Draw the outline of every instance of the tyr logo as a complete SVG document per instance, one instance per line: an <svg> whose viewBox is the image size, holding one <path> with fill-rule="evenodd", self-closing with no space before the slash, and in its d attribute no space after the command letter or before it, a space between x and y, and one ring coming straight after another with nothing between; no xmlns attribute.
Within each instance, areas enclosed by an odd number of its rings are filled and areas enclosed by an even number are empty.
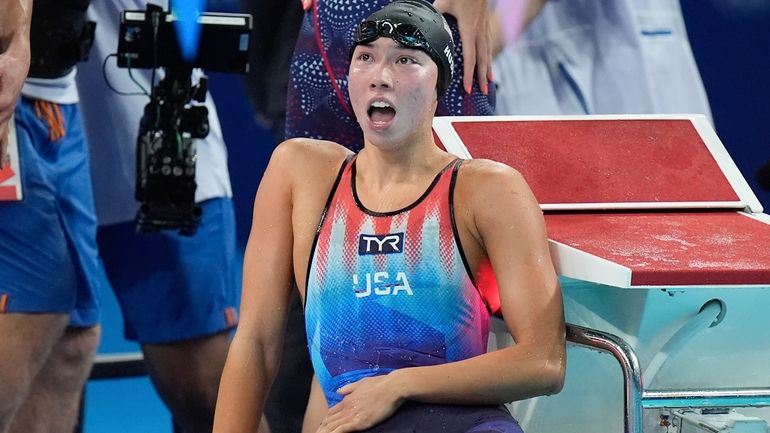
<svg viewBox="0 0 770 433"><path fill-rule="evenodd" d="M369 235L361 234L359 238L359 255L382 254L386 254L401 253L403 250L403 241L404 233L391 233L393 234L379 235Z"/></svg>

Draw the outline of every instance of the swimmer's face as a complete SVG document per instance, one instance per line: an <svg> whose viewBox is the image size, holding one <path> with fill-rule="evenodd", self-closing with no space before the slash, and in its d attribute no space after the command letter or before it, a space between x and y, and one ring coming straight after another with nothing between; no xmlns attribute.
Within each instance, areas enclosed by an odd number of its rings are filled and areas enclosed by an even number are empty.
<svg viewBox="0 0 770 433"><path fill-rule="evenodd" d="M354 50L349 71L349 87L350 97L354 112L367 140L375 144L381 144L403 142L426 126L430 127L437 105L437 91L438 67L427 53L421 50L408 48L397 44L393 39L381 37L368 44L358 45Z"/></svg>

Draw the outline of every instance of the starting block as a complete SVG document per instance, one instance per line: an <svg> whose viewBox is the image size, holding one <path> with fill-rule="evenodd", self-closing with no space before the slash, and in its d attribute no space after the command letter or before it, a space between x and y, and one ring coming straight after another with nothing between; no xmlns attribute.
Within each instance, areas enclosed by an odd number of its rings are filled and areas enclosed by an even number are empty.
<svg viewBox="0 0 770 433"><path fill-rule="evenodd" d="M461 157L493 159L515 168L525 177L544 213L552 258L564 291L566 321L619 336L634 349L645 372L644 385L656 395L696 395L699 390L730 389L757 389L770 386L770 281L770 220L704 115L598 115L594 116L531 116L437 117L433 122L435 138L446 150ZM554 431L593 432L599 424L603 431L623 431L622 387L618 366L569 349L566 386L560 395L513 403L514 412L526 432L533 433ZM669 407L682 407L683 403L667 399ZM715 316L702 319L705 309Z"/></svg>

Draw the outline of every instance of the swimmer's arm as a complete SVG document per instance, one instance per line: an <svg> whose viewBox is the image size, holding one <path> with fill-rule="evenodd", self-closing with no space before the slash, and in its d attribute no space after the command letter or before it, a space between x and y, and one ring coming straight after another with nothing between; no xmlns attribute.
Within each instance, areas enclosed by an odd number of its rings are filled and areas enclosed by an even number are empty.
<svg viewBox="0 0 770 433"><path fill-rule="evenodd" d="M303 421L302 433L313 433L317 432L322 422L328 411L328 405L317 377L314 374L311 384L310 394Z"/></svg>
<svg viewBox="0 0 770 433"><path fill-rule="evenodd" d="M541 211L532 193L521 175L511 168L486 161L487 165L471 199L475 224L498 280L503 314L509 331L516 341L516 345L466 360L443 365L399 370L390 374L395 389L401 389L400 398L437 403L464 404L496 404L559 392L563 384L565 368L565 332L561 292L549 252L544 221Z"/></svg>
<svg viewBox="0 0 770 433"><path fill-rule="evenodd" d="M238 327L230 347L221 380L214 422L214 433L245 432L256 432L258 427L268 391L277 371L293 281L292 272L292 176L290 151L283 143L274 152L262 179L254 202L253 221L244 257L241 315Z"/></svg>
<svg viewBox="0 0 770 433"><path fill-rule="evenodd" d="M441 365L400 369L385 375L365 378L336 390L345 397L327 413L320 426L318 433L352 432L366 429L390 417L405 400L415 400L430 403L461 404L465 405L496 404L559 392L564 381L565 333L561 293L550 257L542 214L531 192L521 176L511 168L488 161L475 161L462 167L463 185L475 187L461 198L472 214L476 231L473 235L487 251L499 282L502 308L508 328L517 343L514 347L506 348L469 359Z"/></svg>

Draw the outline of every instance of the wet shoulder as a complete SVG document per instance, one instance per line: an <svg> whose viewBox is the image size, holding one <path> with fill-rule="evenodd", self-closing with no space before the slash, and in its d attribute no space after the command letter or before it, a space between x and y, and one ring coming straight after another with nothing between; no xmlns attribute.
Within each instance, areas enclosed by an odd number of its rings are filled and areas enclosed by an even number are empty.
<svg viewBox="0 0 770 433"><path fill-rule="evenodd" d="M459 171L455 188L455 196L457 201L471 208L486 207L489 202L507 197L516 204L529 206L533 204L534 198L531 190L521 173L508 165L495 161L483 159L471 159L464 162Z"/></svg>
<svg viewBox="0 0 770 433"><path fill-rule="evenodd" d="M491 188L493 189L506 184L519 187L527 184L521 173L506 164L491 160L485 159L470 159L464 161L458 174L457 187L469 188L475 190Z"/></svg>
<svg viewBox="0 0 770 433"><path fill-rule="evenodd" d="M303 138L293 138L280 143L273 152L270 163L280 175L291 179L296 186L312 182L319 183L336 179L339 169L347 157L351 155L351 151L335 142Z"/></svg>

